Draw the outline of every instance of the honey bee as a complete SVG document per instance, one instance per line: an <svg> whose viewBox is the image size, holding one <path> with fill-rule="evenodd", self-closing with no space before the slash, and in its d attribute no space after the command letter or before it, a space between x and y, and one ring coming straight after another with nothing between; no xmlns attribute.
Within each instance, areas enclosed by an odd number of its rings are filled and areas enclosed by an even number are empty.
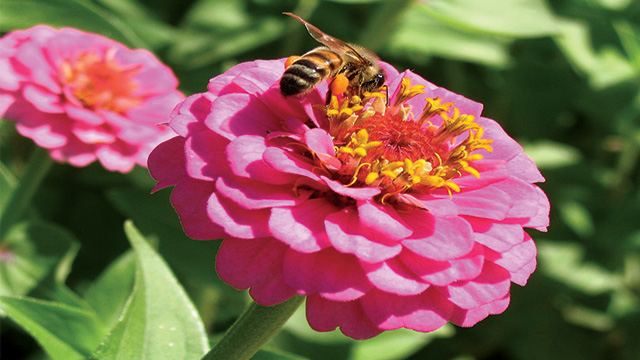
<svg viewBox="0 0 640 360"><path fill-rule="evenodd" d="M329 79L333 82L338 75L342 74L348 81L349 86L355 94L360 95L365 91L370 92L380 89L383 85L386 79L385 73L378 63L378 58L373 52L356 45L349 44L327 34L293 13L284 12L288 15L303 23L312 37L323 45L306 53L292 62L286 69L280 81L280 91L285 96L302 94L311 90L323 80ZM329 93L327 100L331 99Z"/></svg>

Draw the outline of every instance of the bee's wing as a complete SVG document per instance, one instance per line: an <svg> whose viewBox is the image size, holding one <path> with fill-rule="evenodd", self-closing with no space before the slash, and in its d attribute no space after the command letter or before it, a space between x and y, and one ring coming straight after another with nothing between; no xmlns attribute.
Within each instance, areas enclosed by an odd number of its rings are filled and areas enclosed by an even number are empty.
<svg viewBox="0 0 640 360"><path fill-rule="evenodd" d="M356 50L349 44L341 40L327 34L305 20L292 13L284 12L283 14L289 15L304 24L311 36L317 41L337 52L352 57L354 61L366 64L367 60Z"/></svg>

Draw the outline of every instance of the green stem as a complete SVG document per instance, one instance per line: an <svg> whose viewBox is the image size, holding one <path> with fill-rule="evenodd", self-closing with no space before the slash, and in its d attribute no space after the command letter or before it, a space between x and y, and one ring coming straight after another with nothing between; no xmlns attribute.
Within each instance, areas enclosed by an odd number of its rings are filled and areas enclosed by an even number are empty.
<svg viewBox="0 0 640 360"><path fill-rule="evenodd" d="M5 236L12 226L19 221L30 204L32 199L40 184L48 172L54 162L44 148L36 147L29 160L28 165L16 188L12 192L10 197L2 210L0 221L0 241L4 240Z"/></svg>
<svg viewBox="0 0 640 360"><path fill-rule="evenodd" d="M360 32L361 34L358 44L375 52L379 51L381 47L385 44L403 14L414 2L414 0L387 0L380 3L374 11L367 23L364 29Z"/></svg>
<svg viewBox="0 0 640 360"><path fill-rule="evenodd" d="M305 296L297 295L280 304L272 306L263 306L253 302L229 329L222 339L215 345L213 349L202 358L202 360L227 359L241 360L250 359L253 355L259 351L261 347L275 335L303 301Z"/></svg>

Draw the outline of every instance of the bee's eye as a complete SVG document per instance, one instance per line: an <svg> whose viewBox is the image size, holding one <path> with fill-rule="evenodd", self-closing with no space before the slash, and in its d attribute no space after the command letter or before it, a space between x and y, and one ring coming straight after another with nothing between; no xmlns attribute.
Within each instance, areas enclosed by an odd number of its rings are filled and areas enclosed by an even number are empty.
<svg viewBox="0 0 640 360"><path fill-rule="evenodd" d="M368 91L373 91L377 90L383 85L385 81L385 77L384 73L380 72L373 77L373 79L367 82L362 85L363 90Z"/></svg>

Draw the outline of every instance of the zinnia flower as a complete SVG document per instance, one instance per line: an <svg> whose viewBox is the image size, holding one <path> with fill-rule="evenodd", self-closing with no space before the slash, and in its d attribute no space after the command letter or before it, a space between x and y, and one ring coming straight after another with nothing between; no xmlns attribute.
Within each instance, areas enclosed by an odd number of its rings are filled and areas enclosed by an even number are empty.
<svg viewBox="0 0 640 360"><path fill-rule="evenodd" d="M146 50L132 50L121 44L101 36L67 28L56 30L47 26L38 26L29 29L11 32L0 40L0 116L15 121L19 133L34 140L38 146L48 149L51 157L60 162L67 162L75 166L85 166L97 159L107 170L125 172L130 171L136 163L145 167L149 152L158 144L176 134L165 126L156 125L166 122L171 111L185 97L176 89L177 81L171 70Z"/></svg>
<svg viewBox="0 0 640 360"><path fill-rule="evenodd" d="M248 289L254 300L263 305L279 304L296 294L307 295L306 310L310 326L319 332L339 328L346 335L360 340L390 329L408 328L424 332L436 330L448 322L470 327L490 314L502 313L509 304L510 283L524 285L536 266L536 246L523 228L547 229L549 204L545 194L532 183L544 181L535 165L495 121L480 116L482 105L434 85L408 70L402 73L385 64L389 96L379 92L351 97L340 95L325 105L326 82L301 97L282 97L278 83L284 69L284 60L245 62L210 80L207 92L191 96L174 110L170 126L180 135L161 144L150 155L149 168L159 187L174 186L171 199L187 234L196 239L225 238L218 252L216 266L220 278L238 289Z"/></svg>

